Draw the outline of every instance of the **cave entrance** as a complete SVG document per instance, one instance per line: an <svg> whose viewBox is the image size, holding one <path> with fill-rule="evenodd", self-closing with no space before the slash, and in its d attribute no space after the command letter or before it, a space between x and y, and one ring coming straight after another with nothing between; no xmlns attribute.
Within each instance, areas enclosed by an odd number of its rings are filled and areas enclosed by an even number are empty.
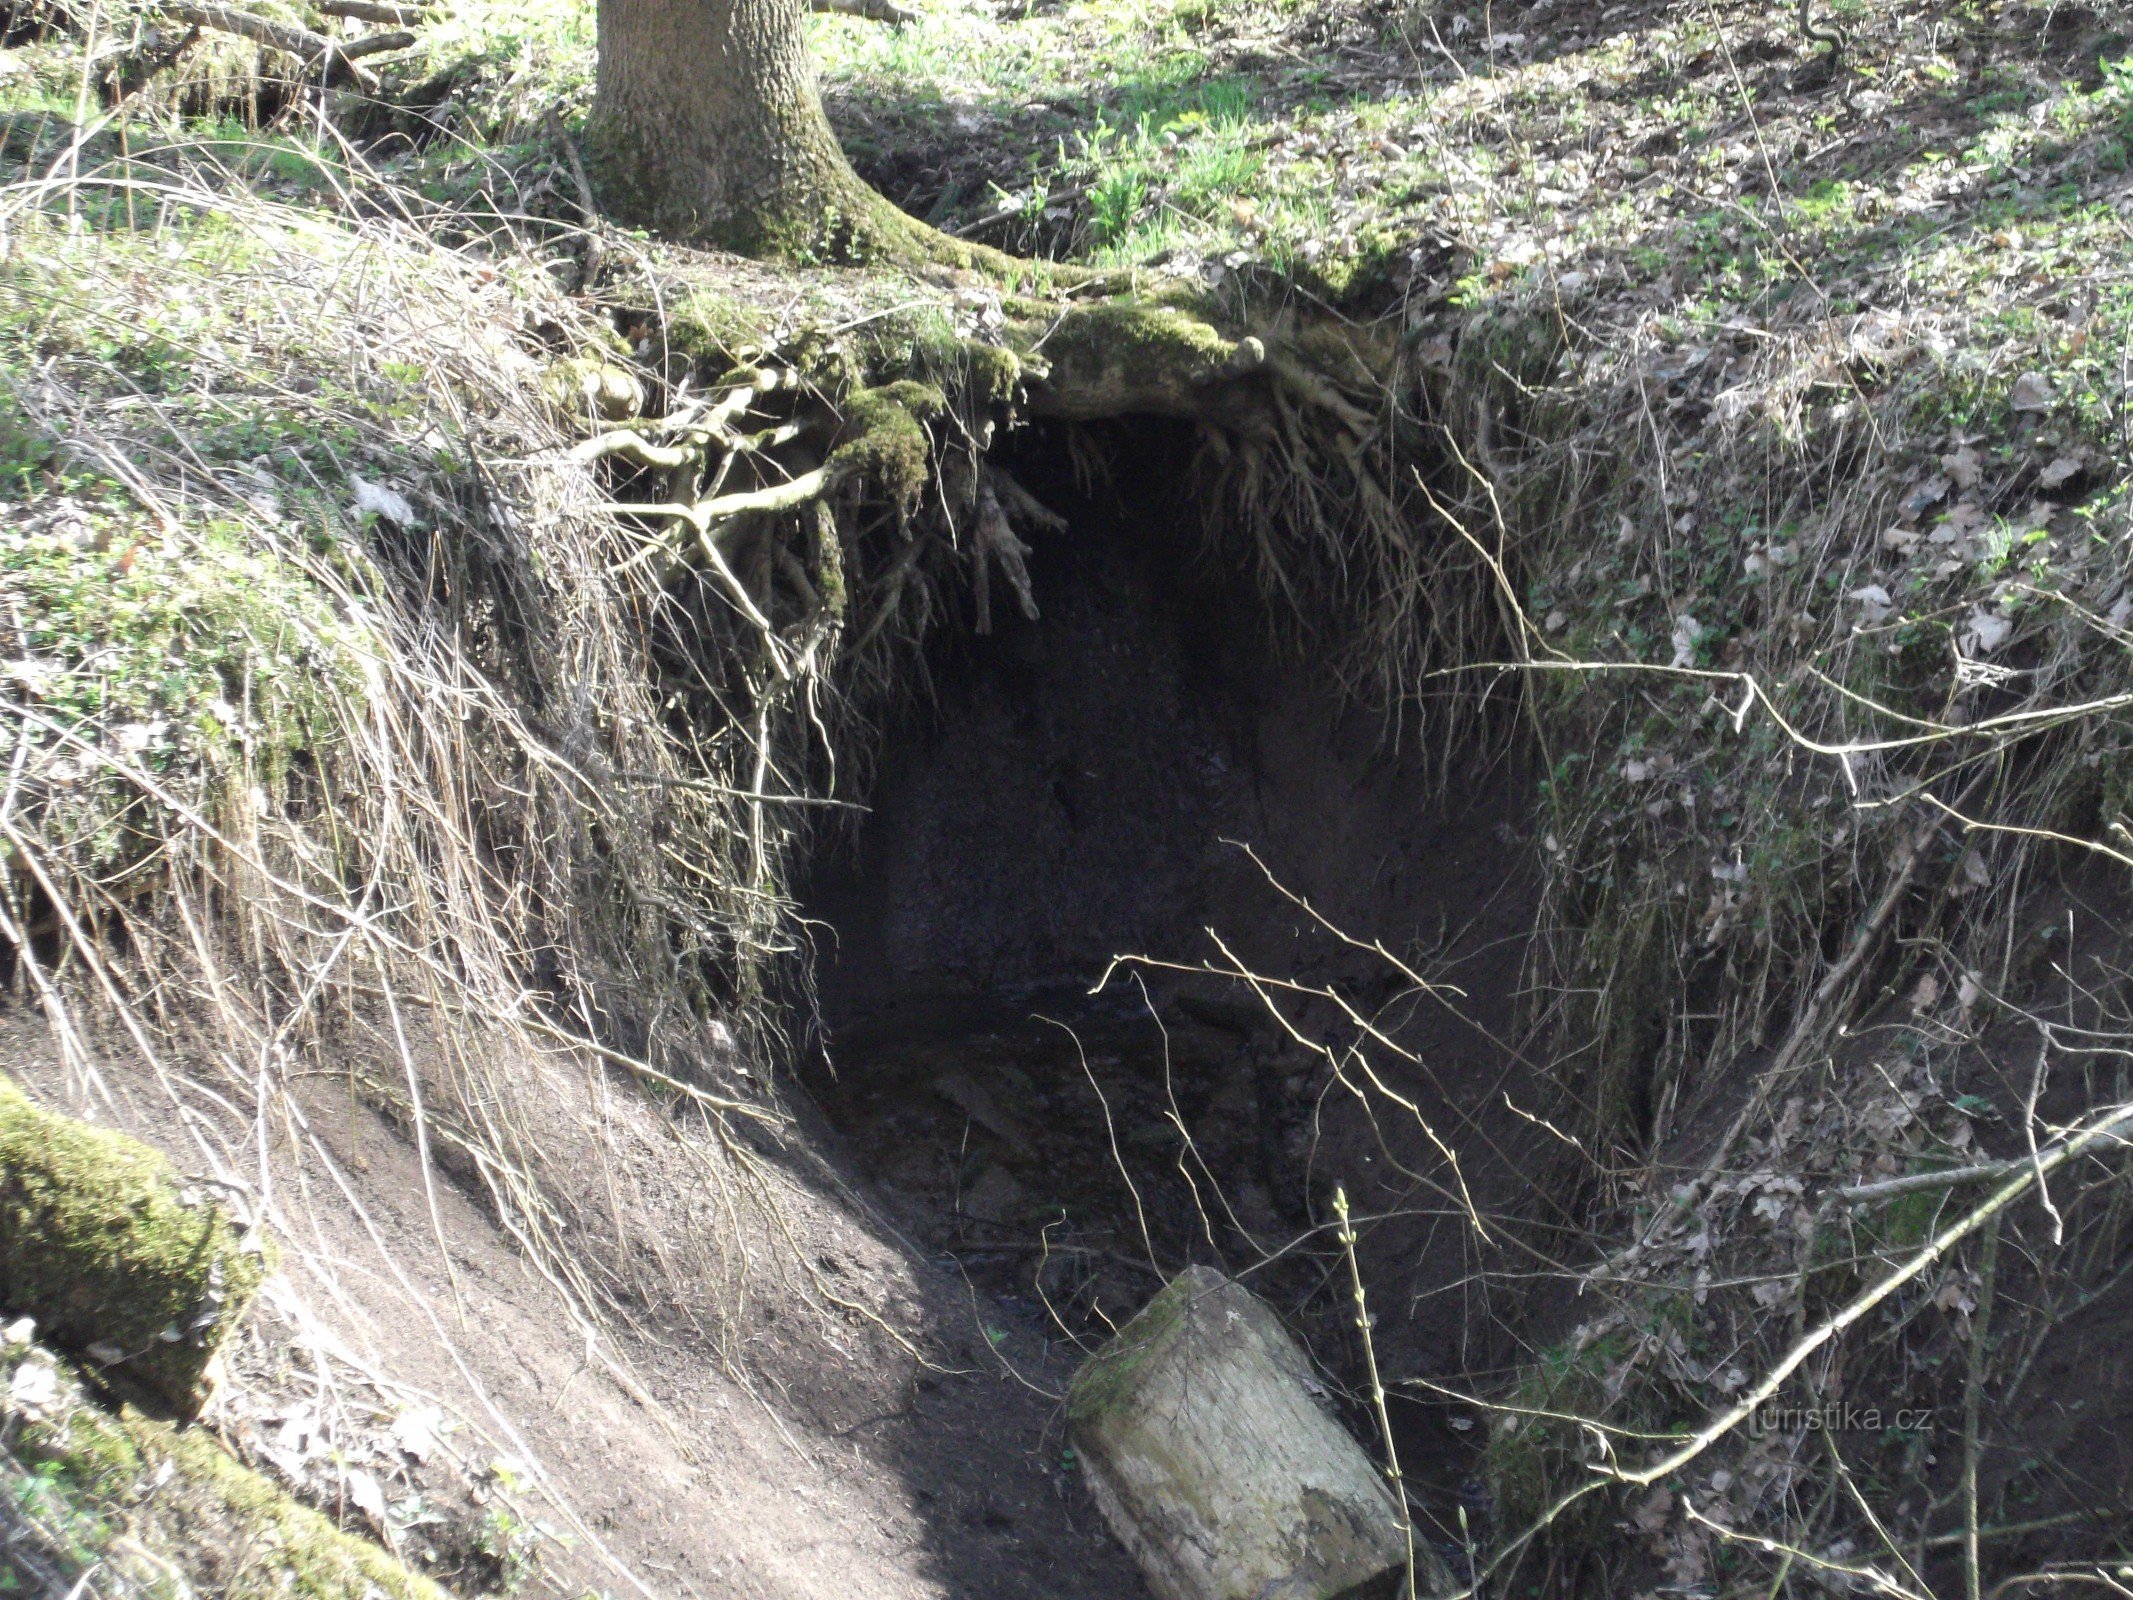
<svg viewBox="0 0 2133 1600"><path fill-rule="evenodd" d="M1511 1038L1518 978L1536 900L1524 765L1485 738L1440 767L1340 688L1326 642L1280 632L1247 564L1208 540L1188 490L1191 432L1147 423L1098 436L1105 471L1077 480L1061 437L1031 429L1010 469L1068 522L1032 549L1036 620L995 603L992 633L941 629L925 660L931 692L889 722L863 821L821 851L803 898L816 923L822 1040L804 1075L888 1217L917 1242L958 1265L995 1315L1025 1317L1048 1337L1094 1347L1175 1271L1197 1260L1244 1278L1288 1317L1332 1374L1354 1371L1346 1271L1328 1223L1336 1184L1361 1218L1380 1361L1404 1376L1463 1383L1503 1356L1501 1309L1483 1303L1466 1197L1485 1213L1515 1210L1531 1183L1531 1125L1509 1113L1525 1079ZM1396 1430L1449 1528L1479 1431L1410 1388L1396 1402ZM1402 1047L1369 1058L1389 1097L1334 1070L1359 1015ZM1273 981L1279 1019L1251 984L1188 970L1233 961ZM1385 947L1438 995L1327 926Z"/></svg>

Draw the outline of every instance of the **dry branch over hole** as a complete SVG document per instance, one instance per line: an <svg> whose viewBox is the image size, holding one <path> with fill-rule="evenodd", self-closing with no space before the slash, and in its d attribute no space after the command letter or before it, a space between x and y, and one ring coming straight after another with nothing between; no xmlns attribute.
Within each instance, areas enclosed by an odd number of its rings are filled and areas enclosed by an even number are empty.
<svg viewBox="0 0 2133 1600"><path fill-rule="evenodd" d="M368 92L377 92L381 84L373 73L357 64L363 57L410 48L417 42L413 34L398 31L345 42L300 27L260 16L236 6L189 0L176 0L160 7L166 14L193 26L233 34L284 52L321 71L329 82L346 76Z"/></svg>
<svg viewBox="0 0 2133 1600"><path fill-rule="evenodd" d="M1686 142L1634 78L1566 100L1558 144L1511 134L1583 49L1572 34L1448 38L1333 111L1244 134L1206 105L1174 143L1235 141L1263 175L1327 166L1344 216L1380 110L1415 87L1415 219L1461 217L1458 241L1387 241L1391 277L1350 297L1265 260L867 275L787 272L665 249L609 228L560 112L531 164L444 139L409 156L423 183L484 166L478 202L392 190L329 154L339 95L299 96L334 202L255 203L219 154L143 148L127 85L191 41L172 27L102 80L111 120L0 132L36 169L2 199L13 317L0 471L27 460L29 541L136 604L141 571L219 623L155 645L156 681L239 639L184 708L91 701L109 662L0 615L1 938L84 1095L121 1050L199 1111L202 1167L263 1190L331 1175L299 1092L329 1069L405 1128L421 1159L418 1234L462 1179L556 1290L597 1365L645 1404L615 1331L654 1323L744 1368L766 1274L839 1338L871 1313L790 1237L773 1075L811 1003L798 863L863 805L884 728L930 685L942 629L1025 641L1073 616L1045 592L1049 552L1084 536L1009 472L1066 506L1159 428L1211 566L1253 575L1278 645L1339 679L1343 704L1452 790L1506 755L1538 777L1502 818L1501 856L1539 884L1511 1022L1484 1030L1398 928L1345 933L1293 895L1294 924L1382 967L1382 989L1251 967L1218 929L1208 958L1145 962L1158 978L1237 984L1348 1117L1408 1141L1386 1163L1456 1246L1490 1364L1457 1399L1488 1427L1458 1540L1489 1591L2012 1593L2064 1579L2119 1530L2029 1493L2010 1433L2058 1376L2068 1331L2111 1310L2130 1216L2120 1073L2133 1041L2119 936L2128 786L2122 465L2095 430L2126 412L2095 355L2119 335L2109 257L2075 266L1995 238L2024 299L1989 352L1871 253L1900 233L1905 271L1942 272L1967 245L1961 174L2006 165L2027 227L2056 227L2038 130L2114 139L2118 81L2037 70L2049 100L1897 193L1801 116L1767 139L1787 21L1694 9L1635 70L1681 80L1696 50L1739 64L1740 103ZM1389 1017L1438 1015L1538 1086L1501 1099L1549 1156L1518 1171L1528 1211L1491 1209L1468 1144L1474 1108L1414 1092L1436 1065ZM1759 1402L1849 1400L1880 1385L1920 1394L1964 1435L1932 1465L1876 1438L1755 1439ZM207 2L165 10L356 81L434 12L332 0L316 11L396 30L349 41ZM1615 197L1699 196L1687 236L1572 236L1638 118L1673 170ZM1337 1267L1365 1319L1373 1216L1335 1234L1309 1228L1257 1253ZM1365 1325L1368 1411L1388 1444L1415 1379ZM1173 1106L1206 1245L1247 1233ZM1155 124L1088 167L1179 175ZM264 584L287 614L278 630L221 618L216 600ZM1180 190L1158 181L1146 211L1192 236ZM1867 48L1852 57L1886 95L1911 71ZM1476 224L1506 172L1542 193ZM1022 202L964 207L960 234L1001 227ZM1021 105L969 141L988 150L1047 108ZM834 10L929 29L894 3L836 0ZM644 1197L680 1218L677 1247L641 1223ZM698 1182L657 1195L670 1144ZM292 708L287 661L328 687ZM550 292L579 249L578 298ZM1841 242L1846 283L1813 271Z"/></svg>

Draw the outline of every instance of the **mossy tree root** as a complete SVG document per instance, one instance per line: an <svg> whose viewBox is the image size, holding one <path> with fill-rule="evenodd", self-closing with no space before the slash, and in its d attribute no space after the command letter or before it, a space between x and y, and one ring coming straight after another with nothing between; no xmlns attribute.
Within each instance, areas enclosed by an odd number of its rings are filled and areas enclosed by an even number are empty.
<svg viewBox="0 0 2133 1600"><path fill-rule="evenodd" d="M175 1416L193 1416L207 1397L215 1352L272 1267L271 1246L254 1230L243 1230L201 1188L181 1182L162 1156L134 1139L43 1110L0 1075L0 1312L34 1318L42 1338L76 1356L103 1381Z"/></svg>

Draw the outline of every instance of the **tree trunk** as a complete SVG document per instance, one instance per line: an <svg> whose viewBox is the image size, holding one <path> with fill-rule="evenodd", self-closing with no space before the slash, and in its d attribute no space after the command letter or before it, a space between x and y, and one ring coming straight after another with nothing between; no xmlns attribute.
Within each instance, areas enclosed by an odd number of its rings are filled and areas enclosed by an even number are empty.
<svg viewBox="0 0 2133 1600"><path fill-rule="evenodd" d="M922 254L918 225L869 188L851 169L824 115L805 47L802 0L599 0L596 98L589 132L596 187L603 207L622 220L671 236L757 255L808 261L855 260Z"/></svg>

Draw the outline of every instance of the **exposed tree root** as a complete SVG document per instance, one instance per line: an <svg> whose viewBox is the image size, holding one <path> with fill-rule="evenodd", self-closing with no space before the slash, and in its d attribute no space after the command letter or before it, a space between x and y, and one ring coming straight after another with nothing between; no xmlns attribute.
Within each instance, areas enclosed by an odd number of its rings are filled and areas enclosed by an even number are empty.
<svg viewBox="0 0 2133 1600"><path fill-rule="evenodd" d="M975 486L975 534L972 567L977 633L988 634L992 631L989 585L991 565L998 563L1025 618L1035 621L1040 614L1026 562L1029 549L1016 535L1011 522L1016 518L1054 532L1066 530L1067 520L1041 504L1002 469L987 463L977 468Z"/></svg>
<svg viewBox="0 0 2133 1600"><path fill-rule="evenodd" d="M861 707L907 678L887 660L952 615L977 634L991 633L1002 597L1033 620L1043 605L1028 566L1031 538L1072 532L993 458L996 445L1024 416L1077 425L1153 416L1191 423L1199 439L1198 494L1210 543L1255 569L1276 617L1326 655L1363 700L1411 721L1428 667L1487 652L1496 606L1489 570L1414 474L1437 456L1424 374L1398 340L1358 326L1285 315L1246 329L1226 326L1204 308L1114 295L1005 300L991 340L969 339L934 353L865 354L801 329L767 349L735 328L744 319L718 291L667 283L652 310L623 318L661 373L641 373L642 407L614 404L623 383L577 371L562 385L611 419L573 453L608 470L615 511L642 531L623 568L650 566L726 657L754 663L721 691L719 716L756 717L769 701L813 717L848 700ZM1425 704L1459 718L1477 702L1461 685Z"/></svg>

